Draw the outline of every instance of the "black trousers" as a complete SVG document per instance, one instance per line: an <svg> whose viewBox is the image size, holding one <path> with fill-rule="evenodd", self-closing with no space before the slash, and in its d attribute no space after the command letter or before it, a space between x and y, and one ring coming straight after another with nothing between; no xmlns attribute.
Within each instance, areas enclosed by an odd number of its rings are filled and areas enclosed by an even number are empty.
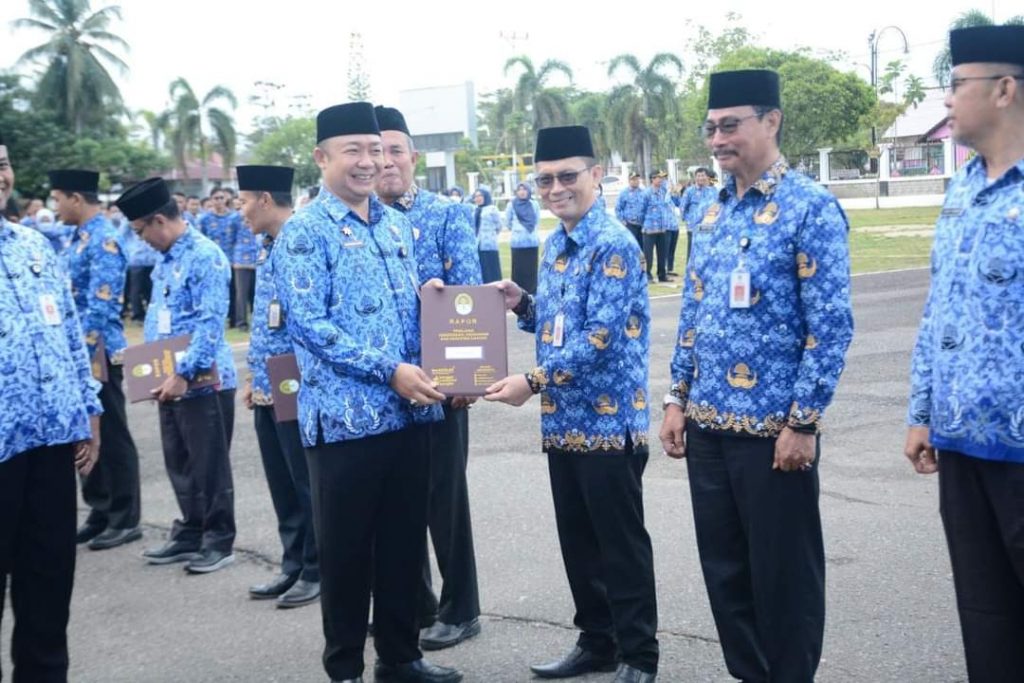
<svg viewBox="0 0 1024 683"><path fill-rule="evenodd" d="M135 321L144 321L146 309L151 298L152 288L152 281L151 276L154 266L133 266L128 269L128 297L131 307L131 319Z"/></svg>
<svg viewBox="0 0 1024 683"><path fill-rule="evenodd" d="M236 279L236 271L232 267L230 280L228 286L227 296L229 303L228 318L229 326L233 328L236 327L236 299L235 295ZM229 261L232 255L228 254Z"/></svg>
<svg viewBox="0 0 1024 683"><path fill-rule="evenodd" d="M668 241L666 253L666 259L667 271L671 272L675 272L675 254L679 237L679 230L671 230L667 232L668 237Z"/></svg>
<svg viewBox="0 0 1024 683"><path fill-rule="evenodd" d="M700 560L715 621L729 674L748 683L812 683L821 656L825 609L825 573L823 543L818 503L819 489L817 465L809 471L783 472L771 469L774 458L775 439L731 436L704 431L691 425L687 427L687 464Z"/></svg>
<svg viewBox="0 0 1024 683"><path fill-rule="evenodd" d="M159 412L161 437L166 469L182 515L182 519L174 521L170 539L193 545L198 549L211 549L230 553L235 538L234 495L229 453L234 421L234 388L179 401L159 404Z"/></svg>
<svg viewBox="0 0 1024 683"><path fill-rule="evenodd" d="M478 251L478 256L480 261L482 277L482 282L485 284L501 280L502 276L499 251L496 250L492 251Z"/></svg>
<svg viewBox="0 0 1024 683"><path fill-rule="evenodd" d="M417 611L423 556L425 552L429 467L429 427L425 425L356 440L318 445L307 450L313 502L314 523L321 566L321 604L325 641L323 665L330 678L339 680L358 677L364 669L363 657L372 589L375 648L381 660L392 665L419 660Z"/></svg>
<svg viewBox="0 0 1024 683"><path fill-rule="evenodd" d="M445 624L461 624L480 616L480 607L466 473L468 463L469 411L465 408L453 409L445 405L445 421L431 424L428 520L429 529L443 583L439 602L432 591L430 560L425 548L423 568L423 589L424 600L420 610L421 626L430 624L432 615Z"/></svg>
<svg viewBox="0 0 1024 683"><path fill-rule="evenodd" d="M1024 675L1024 464L991 461L951 452L941 452L939 458L940 509L950 554L969 679L973 683L1000 683L1020 680Z"/></svg>
<svg viewBox="0 0 1024 683"><path fill-rule="evenodd" d="M101 441L99 459L89 476L82 479L82 496L90 510L86 523L99 528L130 529L140 525L140 485L138 452L128 428L125 397L122 386L123 367L108 362L108 382L104 383L99 395L104 411L100 419L100 431Z"/></svg>
<svg viewBox="0 0 1024 683"><path fill-rule="evenodd" d="M536 293L538 270L538 247L529 247L525 248L511 248L511 264L512 268L511 279L522 289L532 294Z"/></svg>
<svg viewBox="0 0 1024 683"><path fill-rule="evenodd" d="M284 574L295 576L307 581L319 582L320 575L312 516L312 502L306 456L302 445L297 421L275 422L272 406L255 406L253 410L255 429L272 502L278 522L278 530L283 549L281 569Z"/></svg>
<svg viewBox="0 0 1024 683"><path fill-rule="evenodd" d="M657 275L659 280L663 281L667 279L667 252L669 237L668 231L657 233L647 233L643 234L643 248L647 271L648 278L651 278L651 270L654 263L653 259L655 250L657 251Z"/></svg>
<svg viewBox="0 0 1024 683"><path fill-rule="evenodd" d="M623 662L646 672L656 672L659 654L657 635L657 612L651 541L645 528L642 494L642 476L648 457L646 451L637 453L630 447L628 454L583 454L553 451L547 453L557 527L563 559L576 610L574 623L581 631L578 641L580 648L613 657L617 648Z"/></svg>
<svg viewBox="0 0 1024 683"><path fill-rule="evenodd" d="M34 449L17 455L0 464L0 615L2 618L7 579L9 575L14 624L11 651L14 683L66 683L69 659L66 634L75 567L76 491L73 451L69 444Z"/></svg>
<svg viewBox="0 0 1024 683"><path fill-rule="evenodd" d="M250 268L233 268L233 284L234 308L233 327L248 323L248 317L253 305L255 290L255 270Z"/></svg>
<svg viewBox="0 0 1024 683"><path fill-rule="evenodd" d="M627 228L637 241L638 245L643 249L643 238L642 225L638 224L626 223Z"/></svg>

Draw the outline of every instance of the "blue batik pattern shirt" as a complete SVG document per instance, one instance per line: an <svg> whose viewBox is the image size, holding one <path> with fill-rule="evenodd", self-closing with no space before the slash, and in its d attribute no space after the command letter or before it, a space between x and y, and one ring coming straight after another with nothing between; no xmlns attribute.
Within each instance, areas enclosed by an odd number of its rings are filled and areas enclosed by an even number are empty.
<svg viewBox="0 0 1024 683"><path fill-rule="evenodd" d="M510 247L514 249L539 247L540 241L538 232L540 227L540 204L531 197L530 202L537 217L537 223L530 229L521 223L515 211L514 200L510 201L505 212L505 222L511 231L510 242Z"/></svg>
<svg viewBox="0 0 1024 683"><path fill-rule="evenodd" d="M125 222L121 229L120 233L122 246L127 258L128 267L153 267L161 258L160 253L135 233L129 222Z"/></svg>
<svg viewBox="0 0 1024 683"><path fill-rule="evenodd" d="M239 233L246 230L241 221L240 215L236 212L231 211L221 216L213 212L209 212L201 216L199 220L199 231L215 243L230 260L233 256L235 242Z"/></svg>
<svg viewBox="0 0 1024 683"><path fill-rule="evenodd" d="M228 288L230 280L230 265L223 253L213 242L192 228L188 228L161 257L152 274L152 294L144 322L145 341L150 342L191 333L191 342L184 356L176 365L176 374L190 381L216 364L220 382L219 386L187 391L185 399L219 390L235 389L238 384L232 351L225 338L224 328L228 310ZM159 334L159 311L165 308L171 312L171 334Z"/></svg>
<svg viewBox="0 0 1024 683"><path fill-rule="evenodd" d="M678 205L688 231L692 231L697 224L701 222L708 209L718 199L718 191L712 186L699 187L691 184L683 193L679 199Z"/></svg>
<svg viewBox="0 0 1024 683"><path fill-rule="evenodd" d="M420 365L419 282L412 224L399 212L384 206L375 196L369 200L369 222L365 222L324 186L317 198L286 222L274 251L275 281L284 306L286 324L293 341L302 379L298 399L299 424L304 446L358 439L440 420L443 415L440 405L413 407L388 385L399 362Z"/></svg>
<svg viewBox="0 0 1024 683"><path fill-rule="evenodd" d="M498 236L503 227L501 215L495 206L493 204L482 207L479 229L477 235L477 243L479 251L498 251ZM475 221L475 214L477 207L473 206L471 208L474 223Z"/></svg>
<svg viewBox="0 0 1024 683"><path fill-rule="evenodd" d="M116 230L102 213L98 214L75 230L67 255L67 264L72 293L91 357L100 338L104 341L107 356L116 364L120 364L126 344L121 317L127 262Z"/></svg>
<svg viewBox="0 0 1024 683"><path fill-rule="evenodd" d="M672 230L678 230L678 223L667 185L663 184L660 188L649 187L645 192L643 227L643 233L648 234L658 233Z"/></svg>
<svg viewBox="0 0 1024 683"><path fill-rule="evenodd" d="M638 187L634 189L630 187L622 191L619 195L616 202L615 213L617 219L624 224L642 225L644 220L644 214L646 202L646 191L642 188Z"/></svg>
<svg viewBox="0 0 1024 683"><path fill-rule="evenodd" d="M31 226L47 239L56 254L63 256L70 243L76 227L59 222L52 222L47 224L43 224L33 221Z"/></svg>
<svg viewBox="0 0 1024 683"><path fill-rule="evenodd" d="M0 290L0 398L0 463L34 448L72 443L91 438L89 417L103 413L98 396L100 384L93 379L88 355L64 269L45 238L32 229L10 223L0 217L0 277L4 283ZM51 298L60 322L55 325L46 324L41 297Z"/></svg>
<svg viewBox="0 0 1024 683"><path fill-rule="evenodd" d="M596 202L570 233L562 224L546 239L540 268L537 294L518 321L521 330L535 333L538 366L531 375L541 386L541 422L543 451L624 453L628 438L639 451L647 448L649 422L648 371L650 310L640 248L632 235ZM558 345L557 319L562 316L562 344Z"/></svg>
<svg viewBox="0 0 1024 683"><path fill-rule="evenodd" d="M672 393L686 402L686 415L701 428L752 436L776 436L786 425L816 429L836 389L853 332L847 218L834 197L805 176L791 171L781 158L738 200L734 178L729 181L693 231L694 244L684 289L677 344L671 365ZM730 307L731 276L742 258L750 274L751 306L745 309Z"/></svg>
<svg viewBox="0 0 1024 683"><path fill-rule="evenodd" d="M283 321L278 329L270 329L268 318L271 302L277 301L280 305L275 274L274 256L278 253L274 250L275 239L267 235L262 237L262 246L256 262L256 280L250 342L247 362L251 376L251 380L253 403L259 405L273 405L271 386L267 370L267 359L272 356L294 353L292 340Z"/></svg>
<svg viewBox="0 0 1024 683"><path fill-rule="evenodd" d="M415 250L420 283L437 277L449 285L479 285L482 279L478 253L469 214L465 206L443 200L434 193L413 186L408 193L397 201L393 208L403 213L412 225L415 239Z"/></svg>
<svg viewBox="0 0 1024 683"><path fill-rule="evenodd" d="M929 426L931 442L935 447L989 460L1024 463L1024 159L990 185L984 160L976 156L952 180L936 228L932 256L931 284L912 360L909 424Z"/></svg>
<svg viewBox="0 0 1024 683"><path fill-rule="evenodd" d="M232 265L236 267L254 268L261 249L259 240L243 222L237 230L232 255Z"/></svg>

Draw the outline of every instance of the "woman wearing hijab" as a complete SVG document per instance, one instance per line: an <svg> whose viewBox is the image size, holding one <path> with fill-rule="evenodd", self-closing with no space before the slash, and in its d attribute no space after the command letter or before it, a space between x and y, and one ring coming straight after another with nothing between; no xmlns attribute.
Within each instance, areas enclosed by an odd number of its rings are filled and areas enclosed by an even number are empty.
<svg viewBox="0 0 1024 683"><path fill-rule="evenodd" d="M477 239L483 284L502 280L500 261L498 249L498 235L502 228L502 219L497 209L493 204L491 192L487 188L481 187L473 194L473 200L476 207L474 213L474 225Z"/></svg>
<svg viewBox="0 0 1024 683"><path fill-rule="evenodd" d="M506 223L511 229L512 279L520 288L532 294L536 292L538 266L538 256L539 238L537 231L540 215L540 208L538 202L532 198L532 192L525 183L520 183L516 190L515 196L506 209Z"/></svg>

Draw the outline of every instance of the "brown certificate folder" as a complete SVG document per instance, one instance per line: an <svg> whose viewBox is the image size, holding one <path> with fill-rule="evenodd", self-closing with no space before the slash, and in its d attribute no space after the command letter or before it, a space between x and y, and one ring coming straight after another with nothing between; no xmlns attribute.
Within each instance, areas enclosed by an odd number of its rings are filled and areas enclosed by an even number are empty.
<svg viewBox="0 0 1024 683"><path fill-rule="evenodd" d="M448 396L482 396L486 388L496 381L507 376L508 370L505 305L502 292L493 286L447 286L441 291L428 286L421 290L421 334L422 368L438 385L438 390Z"/></svg>
<svg viewBox="0 0 1024 683"><path fill-rule="evenodd" d="M174 372L177 360L186 352L192 336L187 334L158 341L127 347L124 353L125 387L128 400L133 403L153 399L152 390L158 388ZM209 370L199 373L187 386L191 390L219 384L219 375L215 364Z"/></svg>
<svg viewBox="0 0 1024 683"><path fill-rule="evenodd" d="M105 346L105 343L102 336L100 336L91 359L91 366L93 377L101 383L107 383L109 379Z"/></svg>
<svg viewBox="0 0 1024 683"><path fill-rule="evenodd" d="M301 378L295 355L290 354L267 357L267 371L271 387L275 419L277 423L297 420L297 396L300 385Z"/></svg>

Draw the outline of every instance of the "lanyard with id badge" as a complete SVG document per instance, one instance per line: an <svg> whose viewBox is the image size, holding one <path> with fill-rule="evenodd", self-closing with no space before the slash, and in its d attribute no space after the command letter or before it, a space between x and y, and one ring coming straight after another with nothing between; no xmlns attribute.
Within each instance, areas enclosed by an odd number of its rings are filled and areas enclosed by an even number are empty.
<svg viewBox="0 0 1024 683"><path fill-rule="evenodd" d="M55 296L51 293L40 293L38 299L41 313L45 324L49 326L59 326L62 322L62 315ZM43 270L42 255L37 253L30 268L31 271L36 278L40 277Z"/></svg>
<svg viewBox="0 0 1024 683"><path fill-rule="evenodd" d="M157 322L157 333L162 335L165 334L171 334L172 328L172 316L167 304L171 292L169 286L165 285L163 291L163 299L162 306L158 309Z"/></svg>
<svg viewBox="0 0 1024 683"><path fill-rule="evenodd" d="M730 278L729 304L731 309L749 309L751 305L751 276L746 264L746 256L751 241L749 235L745 234L738 240L740 248L737 267L732 272Z"/></svg>

